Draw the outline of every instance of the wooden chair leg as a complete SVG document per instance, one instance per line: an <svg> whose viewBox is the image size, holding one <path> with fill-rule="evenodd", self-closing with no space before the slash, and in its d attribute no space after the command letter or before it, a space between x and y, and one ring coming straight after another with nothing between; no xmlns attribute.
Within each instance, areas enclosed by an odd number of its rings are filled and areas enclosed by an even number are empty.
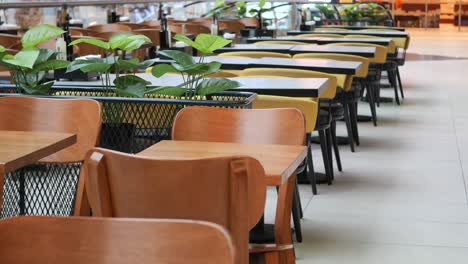
<svg viewBox="0 0 468 264"><path fill-rule="evenodd" d="M294 174L288 178L287 182L282 184L279 189L278 198L275 221L275 243L279 245L292 245L291 232L291 217L292 203L294 195L294 191L296 179L296 175ZM288 249L280 252L280 263L292 264L295 263L294 249Z"/></svg>
<svg viewBox="0 0 468 264"><path fill-rule="evenodd" d="M301 223L300 218L301 220L301 215L300 200L297 183L296 182L295 187L293 200L292 213L293 222L295 233L296 241L300 243L302 242L302 234Z"/></svg>
<svg viewBox="0 0 468 264"><path fill-rule="evenodd" d="M280 262L280 255L278 251L275 251L271 252L267 252L264 254L265 264L279 264Z"/></svg>

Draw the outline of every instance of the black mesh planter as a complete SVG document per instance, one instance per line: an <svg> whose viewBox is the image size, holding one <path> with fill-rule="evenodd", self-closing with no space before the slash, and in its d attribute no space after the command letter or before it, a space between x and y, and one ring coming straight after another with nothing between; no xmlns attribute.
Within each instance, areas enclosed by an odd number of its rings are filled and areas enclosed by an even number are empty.
<svg viewBox="0 0 468 264"><path fill-rule="evenodd" d="M89 89L78 87L54 87L48 97L57 98L87 98L97 100L102 104L103 112L103 121L99 146L128 153L137 153L162 140L170 139L171 131L174 118L178 111L189 106L203 106L237 108L250 108L255 97L255 93L239 92L222 92L200 100L193 100L155 97L151 98L133 98L113 97L101 89ZM51 164L36 164L22 168L5 176L4 181L3 209L1 217L10 217L18 215L71 215L74 209L75 197L81 164L74 163L68 164ZM17 95L13 85L3 85L0 89L0 96L10 96Z"/></svg>

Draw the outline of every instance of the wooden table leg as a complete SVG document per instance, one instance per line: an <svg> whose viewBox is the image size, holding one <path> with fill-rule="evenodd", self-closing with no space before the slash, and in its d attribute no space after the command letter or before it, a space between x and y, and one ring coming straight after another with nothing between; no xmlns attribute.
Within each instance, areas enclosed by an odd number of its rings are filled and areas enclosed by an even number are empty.
<svg viewBox="0 0 468 264"><path fill-rule="evenodd" d="M278 245L285 245L292 244L291 224L291 220L292 204L294 192L296 176L294 173L293 175L289 177L287 182L279 186L278 198L277 205L275 221L275 243ZM295 262L294 249L288 249L280 252L280 263L290 264Z"/></svg>

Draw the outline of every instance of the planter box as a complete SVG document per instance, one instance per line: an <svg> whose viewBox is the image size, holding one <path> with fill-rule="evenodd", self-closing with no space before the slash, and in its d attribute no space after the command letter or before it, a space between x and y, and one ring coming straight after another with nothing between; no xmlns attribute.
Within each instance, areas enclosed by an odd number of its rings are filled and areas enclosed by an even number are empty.
<svg viewBox="0 0 468 264"><path fill-rule="evenodd" d="M100 146L119 151L130 153L137 153L162 140L170 139L173 120L178 111L187 106L206 106L236 108L250 108L256 94L245 92L221 92L199 100L162 97L156 96L144 98L130 98L118 97L114 94L108 95L101 88L94 89L86 88L65 86L67 87L55 87L51 90L51 94L56 98L88 98L96 100L102 104L103 112L103 124L101 136ZM13 85L2 85L0 88L0 96L7 96L16 93Z"/></svg>
<svg viewBox="0 0 468 264"><path fill-rule="evenodd" d="M103 122L101 131L100 146L107 148L129 153L137 153L162 140L170 139L172 126L175 115L182 109L189 106L204 106L238 108L250 108L256 94L244 92L223 92L198 100L179 99L154 97L150 98L125 98L107 94L101 89L90 89L78 87L54 87L51 92L51 96L44 96L50 98L85 98L97 100L101 103L103 110ZM3 211L0 217L13 217L21 214L32 215L58 215L67 216L73 213L77 185L81 167L79 162L70 164L35 164L21 169L5 176L4 185ZM1 85L0 90L0 96L19 96L13 85Z"/></svg>

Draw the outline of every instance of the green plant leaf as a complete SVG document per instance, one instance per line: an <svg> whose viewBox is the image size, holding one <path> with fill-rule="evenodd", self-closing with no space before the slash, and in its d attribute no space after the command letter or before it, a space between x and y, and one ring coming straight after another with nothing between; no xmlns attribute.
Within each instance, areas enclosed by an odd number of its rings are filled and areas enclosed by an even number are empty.
<svg viewBox="0 0 468 264"><path fill-rule="evenodd" d="M61 29L61 28L48 24L43 24L34 27L30 29L25 33L21 39L21 41L23 48L30 48L35 47L35 46L52 38L59 36L64 33L66 32Z"/></svg>
<svg viewBox="0 0 468 264"><path fill-rule="evenodd" d="M266 2L266 0L260 0L258 4L259 7L262 8L265 6Z"/></svg>
<svg viewBox="0 0 468 264"><path fill-rule="evenodd" d="M2 53L6 51L6 48L4 46L0 45L0 53Z"/></svg>
<svg viewBox="0 0 468 264"><path fill-rule="evenodd" d="M193 47L193 46L195 42L186 36L182 34L176 34L174 38L176 40L184 43L192 47Z"/></svg>
<svg viewBox="0 0 468 264"><path fill-rule="evenodd" d="M134 69L134 68L138 68L141 67L141 64L138 58L132 58L128 60L118 60L117 62L119 70L130 71Z"/></svg>
<svg viewBox="0 0 468 264"><path fill-rule="evenodd" d="M216 0L215 3L215 7L217 8L221 7L225 5L225 1L223 0Z"/></svg>
<svg viewBox="0 0 468 264"><path fill-rule="evenodd" d="M196 38L193 47L195 48L204 54L210 54L214 52L216 50L220 48L224 47L232 42L233 41L225 39L222 37L209 34L199 34Z"/></svg>
<svg viewBox="0 0 468 264"><path fill-rule="evenodd" d="M143 79L135 75L126 75L118 77L114 80L114 84L116 88L116 93L122 96L139 97L143 97L145 93L147 85L150 84L150 83Z"/></svg>
<svg viewBox="0 0 468 264"><path fill-rule="evenodd" d="M176 50L165 50L158 52L161 54L174 60L175 62L183 67L188 67L194 64L195 64L195 62L192 56L184 52Z"/></svg>
<svg viewBox="0 0 468 264"><path fill-rule="evenodd" d="M250 15L253 15L258 13L260 11L257 9L250 9L249 12Z"/></svg>
<svg viewBox="0 0 468 264"><path fill-rule="evenodd" d="M42 84L39 84L33 87L26 87L28 86L22 87L23 91L27 94L34 95L49 95L49 92L52 87L54 83L54 81L50 81Z"/></svg>
<svg viewBox="0 0 468 264"><path fill-rule="evenodd" d="M110 47L109 43L106 42L98 39L85 38L81 38L71 42L69 45L78 45L76 44L84 43L99 47L103 49L108 50Z"/></svg>
<svg viewBox="0 0 468 264"><path fill-rule="evenodd" d="M240 8L245 7L245 0L241 0L243 1L237 1L235 4L236 7Z"/></svg>
<svg viewBox="0 0 468 264"><path fill-rule="evenodd" d="M37 72L54 70L59 69L67 68L67 66L71 63L67 61L66 61L51 59L53 60L49 60L40 64L35 65L32 72Z"/></svg>
<svg viewBox="0 0 468 264"><path fill-rule="evenodd" d="M126 51L131 51L140 48L143 44L147 43L151 43L151 40L147 37L143 35L135 35L128 33L122 33L112 36L109 41L109 42L111 49L115 50L118 49Z"/></svg>
<svg viewBox="0 0 468 264"><path fill-rule="evenodd" d="M83 72L92 72L105 73L109 71L112 65L101 61L104 61L101 59L97 60L93 60L89 59L90 60L76 60L70 63L67 68L67 72L71 72L79 69Z"/></svg>
<svg viewBox="0 0 468 264"><path fill-rule="evenodd" d="M241 84L236 81L231 80L224 78L211 78L203 80L201 83L199 83L196 89L198 95L207 95L222 91L239 87L240 85Z"/></svg>
<svg viewBox="0 0 468 264"><path fill-rule="evenodd" d="M192 75L207 75L213 73L218 72L221 67L221 63L217 62L212 62L208 63L201 63L195 64L190 67L184 69L180 71L185 72Z"/></svg>
<svg viewBox="0 0 468 264"><path fill-rule="evenodd" d="M174 72L180 72L171 65L167 64L157 64L159 65L155 65L152 69L152 75L159 78L167 73Z"/></svg>
<svg viewBox="0 0 468 264"><path fill-rule="evenodd" d="M32 69L38 57L40 52L39 49L33 48L27 48L22 50L15 55L14 55L12 59L10 56L6 57L4 57L3 61L8 64L9 64L24 68Z"/></svg>
<svg viewBox="0 0 468 264"><path fill-rule="evenodd" d="M38 57L35 62L35 66L39 64L43 63L53 58L54 59L55 59L58 52L52 51L54 50L44 49L39 49L39 53Z"/></svg>
<svg viewBox="0 0 468 264"><path fill-rule="evenodd" d="M146 91L146 94L158 94L172 96L181 96L185 94L187 90L186 88L178 87L167 86L165 87L159 87L151 89Z"/></svg>

